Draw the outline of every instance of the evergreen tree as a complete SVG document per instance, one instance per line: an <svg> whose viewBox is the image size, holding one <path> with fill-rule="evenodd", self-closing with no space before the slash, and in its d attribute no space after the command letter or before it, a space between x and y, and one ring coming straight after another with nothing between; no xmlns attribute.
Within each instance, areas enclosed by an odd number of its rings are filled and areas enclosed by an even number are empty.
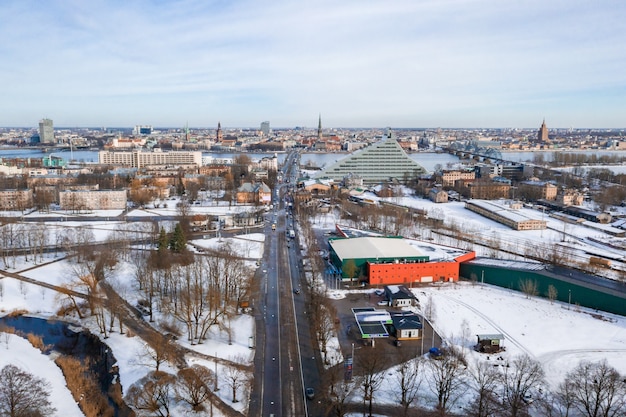
<svg viewBox="0 0 626 417"><path fill-rule="evenodd" d="M158 251L161 252L168 248L168 239L167 234L164 228L162 227L161 227L158 239L157 246Z"/></svg>
<svg viewBox="0 0 626 417"><path fill-rule="evenodd" d="M174 230L169 242L169 247L172 252L178 253L182 253L186 248L186 238L180 223L177 223Z"/></svg>

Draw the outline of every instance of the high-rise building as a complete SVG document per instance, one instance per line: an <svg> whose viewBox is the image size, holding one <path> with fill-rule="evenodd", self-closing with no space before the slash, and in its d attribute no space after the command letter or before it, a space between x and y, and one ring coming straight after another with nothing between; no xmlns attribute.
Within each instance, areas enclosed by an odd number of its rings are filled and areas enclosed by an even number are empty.
<svg viewBox="0 0 626 417"><path fill-rule="evenodd" d="M270 133L270 123L269 121L265 121L261 123L260 128L261 132L264 137L268 137Z"/></svg>
<svg viewBox="0 0 626 417"><path fill-rule="evenodd" d="M50 119L44 118L39 123L39 129L40 143L55 143L53 121Z"/></svg>
<svg viewBox="0 0 626 417"><path fill-rule="evenodd" d="M538 141L541 142L546 143L544 142L549 142L549 138L548 131L547 127L545 123L545 118L538 132Z"/></svg>
<svg viewBox="0 0 626 417"><path fill-rule="evenodd" d="M133 130L133 134L136 135L149 135L153 133L153 127L150 125L136 125Z"/></svg>

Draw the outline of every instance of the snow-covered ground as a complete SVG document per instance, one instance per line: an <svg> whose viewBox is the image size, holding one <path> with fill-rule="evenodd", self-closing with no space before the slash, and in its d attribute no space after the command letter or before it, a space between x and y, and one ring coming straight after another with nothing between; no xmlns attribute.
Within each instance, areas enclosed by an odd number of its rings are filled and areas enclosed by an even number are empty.
<svg viewBox="0 0 626 417"><path fill-rule="evenodd" d="M53 388L51 400L58 411L58 415L81 416L82 412L73 402L60 370L49 356L42 354L25 340L12 334L8 346L3 341L0 347L0 367L7 363L12 363L47 380ZM208 339L201 344L192 345L182 338L179 343L202 354L250 365L254 357L254 317L244 314L232 318L229 324L233 330L230 339L225 332L213 327L209 332ZM0 273L0 316L23 309L31 314L43 317L53 316L58 308L58 298L54 290L6 277ZM153 367L149 360L141 357L145 355L146 344L138 337L112 331L104 342L110 347L116 359L124 392L134 383L147 374ZM54 285L66 284L73 279L72 264L62 257L63 253L49 253L35 263L31 257L28 262L22 257L17 257L9 263L8 272L18 273L34 280ZM230 238L225 237L193 240L189 243L196 247L217 249L227 244L238 253L249 259L248 264L252 266L262 257L265 236L259 232ZM128 263L122 262L116 266L114 275L110 278L116 287L123 287L131 303L135 301L134 280L134 267ZM218 378L219 396L234 409L244 412L247 407L247 401L231 402L232 391L225 378ZM189 364L200 364L223 375L225 366L201 357L189 358ZM96 225L93 229L95 240L104 241L114 228ZM238 398L245 399L249 394L248 387L238 389ZM187 409L179 404L175 410L174 415L187 415ZM88 321L82 324L98 335L97 325ZM161 370L175 374L177 370L166 363ZM155 324L163 318L155 311ZM218 411L214 410L215 417L220 415ZM73 407L68 406L68 396ZM36 364L27 366L22 364Z"/></svg>
<svg viewBox="0 0 626 417"><path fill-rule="evenodd" d="M60 369L53 361L50 356L42 354L39 350L35 348L25 339L13 334L0 333L0 369L7 365L14 365L27 372L47 382L50 388L50 395L49 400L54 408L56 408L56 416L78 417L84 415L73 398L65 383L65 379Z"/></svg>
<svg viewBox="0 0 626 417"><path fill-rule="evenodd" d="M468 348L475 343L475 335L481 333L501 333L505 335L506 359L525 352L541 362L552 386L561 382L565 374L581 360L606 360L614 367L626 375L626 320L622 317L601 313L601 317L590 312L536 298L528 299L522 294L490 286L462 284L447 284L443 286L419 288L415 294L422 300L430 297L435 308L434 326L448 342L465 347L469 355L484 358ZM391 202L426 209L430 216L463 225L468 231L498 238L516 245L535 245L547 242L560 242L564 238L577 246L590 245L588 237L608 239L602 232L549 219L550 230L517 232L465 209L462 203L436 204L426 200L406 196L390 198ZM0 279L0 315L20 308L41 316L51 316L58 309L54 291L5 277ZM214 331L205 343L188 347L208 355L250 363L255 352L248 347L254 332L254 322L251 316L240 315L230 323L236 330L230 345L224 332ZM49 357L41 354L22 339L12 336L8 348L0 343L0 364L11 363L30 365L26 370L53 369L36 374L47 379L61 395L70 395L58 370ZM44 254L44 259L26 261L21 256L9 261L7 267L8 272L16 272L36 280L55 285L66 283L71 269L60 252ZM144 346L142 340L113 332L106 341L118 361L122 383L125 389L148 372L149 368L137 361L137 354ZM264 234L254 233L233 238L213 238L190 241L196 249L215 248L227 243L248 260L251 267L263 254ZM116 222L95 224L60 222L45 225L53 231L79 227L92 229L94 240L103 241L118 230L133 227L140 233L143 228ZM117 284L126 286L132 297L133 268L120 266L116 269L114 278ZM334 214L316 216L312 219L313 227L331 231L339 220ZM386 384L376 396L376 401L397 403L391 378L386 378ZM59 404L67 405L69 401L54 394L53 401L60 415L81 415L80 410L63 410ZM233 404L229 401L230 391L221 378L219 396L239 410L245 410L245 402ZM210 360L194 358L189 361L200 363L212 369L216 366ZM118 213L104 212L89 214L113 219ZM149 209L148 211L167 214L169 209ZM461 325L464 321L469 325L469 332L462 332ZM468 340L461 340L461 334L472 334ZM335 297L343 297L340 291L330 294ZM486 250L478 249L479 254L490 255ZM33 368L36 361L46 362ZM415 237L424 231L414 230ZM206 206L206 210L223 209ZM424 391L426 399L433 395ZM133 215L148 210L136 210ZM535 211L528 215L542 215ZM609 249L594 247L601 251ZM334 341L329 346L338 346Z"/></svg>

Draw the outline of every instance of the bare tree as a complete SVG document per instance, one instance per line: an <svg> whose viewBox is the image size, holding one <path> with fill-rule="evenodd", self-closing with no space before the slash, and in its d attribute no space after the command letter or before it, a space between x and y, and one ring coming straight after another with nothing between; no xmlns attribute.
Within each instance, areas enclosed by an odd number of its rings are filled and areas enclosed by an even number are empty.
<svg viewBox="0 0 626 417"><path fill-rule="evenodd" d="M471 373L471 384L472 388L476 393L475 397L466 410L469 417L491 417L497 415L500 408L498 399L496 392L499 386L499 372L493 365L488 362L480 361L476 361Z"/></svg>
<svg viewBox="0 0 626 417"><path fill-rule="evenodd" d="M553 303L556 298L557 298L558 294L557 288L553 286L555 285L550 284L548 287L548 291L547 295L551 303Z"/></svg>
<svg viewBox="0 0 626 417"><path fill-rule="evenodd" d="M375 352L365 352L358 356L358 362L357 366L361 373L360 382L361 380L361 389L363 393L363 400L368 402L368 415L372 416L373 399L374 395L379 388L384 378L382 371L387 367L388 363L385 357Z"/></svg>
<svg viewBox="0 0 626 417"><path fill-rule="evenodd" d="M609 365L605 360L598 362L582 362L567 375L565 380L559 388L560 397L565 400L562 405L569 409L569 405L579 411L585 417L607 417L622 416L626 414L626 386L618 371Z"/></svg>
<svg viewBox="0 0 626 417"><path fill-rule="evenodd" d="M396 384L398 388L399 399L404 411L404 416L408 415L408 410L411 405L416 400L419 389L421 385L421 379L418 378L423 362L421 357L411 357L404 361L397 367L396 378Z"/></svg>
<svg viewBox="0 0 626 417"><path fill-rule="evenodd" d="M235 403L239 401L237 398L237 392L248 383L248 376L245 371L236 367L232 366L227 366L225 373L225 378L228 385L232 391L232 402Z"/></svg>
<svg viewBox="0 0 626 417"><path fill-rule="evenodd" d="M440 415L446 415L449 409L462 393L464 386L465 368L462 362L458 356L453 354L445 354L438 360L434 360L427 362L429 365L429 387L433 393L437 396L437 404L436 408Z"/></svg>
<svg viewBox="0 0 626 417"><path fill-rule="evenodd" d="M178 378L176 382L176 388L177 398L189 404L194 411L200 411L204 409L203 404L210 398L210 386L214 384L215 376L208 368L198 364L195 364L188 368L184 368L178 371Z"/></svg>
<svg viewBox="0 0 626 417"><path fill-rule="evenodd" d="M127 403L137 410L138 414L142 416L170 417L170 409L175 379L173 375L158 371L153 371L135 383L130 387L126 396Z"/></svg>
<svg viewBox="0 0 626 417"><path fill-rule="evenodd" d="M14 417L42 417L51 415L56 411L51 405L49 398L49 384L43 379L37 377L21 369L14 365L7 365L0 370L0 415Z"/></svg>
<svg viewBox="0 0 626 417"><path fill-rule="evenodd" d="M343 417L347 411L347 406L348 400L356 391L360 384L359 378L353 378L349 380L344 379L343 370L343 366L335 366L327 371L325 375L325 380L331 388L328 394L327 406L326 407L329 412L331 411L338 417Z"/></svg>
<svg viewBox="0 0 626 417"><path fill-rule="evenodd" d="M520 279L519 284L518 284L521 291L525 294L528 299L538 294L537 283L535 280L527 279L524 280Z"/></svg>
<svg viewBox="0 0 626 417"><path fill-rule="evenodd" d="M536 390L544 381L544 372L540 363L526 355L522 355L515 358L508 366L504 367L500 377L500 382L502 389L502 405L510 417L517 417L528 408L529 399L533 390Z"/></svg>

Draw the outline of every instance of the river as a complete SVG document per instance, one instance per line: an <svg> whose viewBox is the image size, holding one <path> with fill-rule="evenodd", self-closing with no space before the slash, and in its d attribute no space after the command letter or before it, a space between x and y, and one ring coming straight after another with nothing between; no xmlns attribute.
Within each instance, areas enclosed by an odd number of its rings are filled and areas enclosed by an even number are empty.
<svg viewBox="0 0 626 417"><path fill-rule="evenodd" d="M541 154L546 162L552 161L554 152L564 153L604 156L614 155L626 156L626 151L594 150L571 150L553 151L544 151L502 152L503 159L516 162L532 161L535 155ZM445 169L449 164L454 164L460 161L458 157L446 153L424 152L409 153L409 156L429 171L433 171L438 164ZM340 153L324 153L304 152L301 157L302 164L310 164L322 168L326 167L341 159L345 158L350 154ZM98 163L98 151L88 150L79 150L75 151L63 150L51 153L55 156L63 158L67 162L73 160L79 162ZM50 154L38 149L0 149L0 158L41 158ZM203 156L218 158L232 158L238 155L237 153L221 153L203 152ZM255 159L272 156L272 153L246 153L250 158ZM284 163L287 153L283 152L276 154L280 163Z"/></svg>
<svg viewBox="0 0 626 417"><path fill-rule="evenodd" d="M119 388L119 377L118 370L113 366L116 361L108 346L100 341L98 337L86 331L72 328L70 324L62 321L52 319L48 320L40 318L25 316L0 317L0 323L26 334L31 333L41 337L44 344L52 346L52 350L64 355L72 356L88 366L90 371L97 377L100 388L116 417L125 417L134 415L131 409L125 404L118 404L115 398L114 389ZM113 381L118 381L117 385Z"/></svg>

